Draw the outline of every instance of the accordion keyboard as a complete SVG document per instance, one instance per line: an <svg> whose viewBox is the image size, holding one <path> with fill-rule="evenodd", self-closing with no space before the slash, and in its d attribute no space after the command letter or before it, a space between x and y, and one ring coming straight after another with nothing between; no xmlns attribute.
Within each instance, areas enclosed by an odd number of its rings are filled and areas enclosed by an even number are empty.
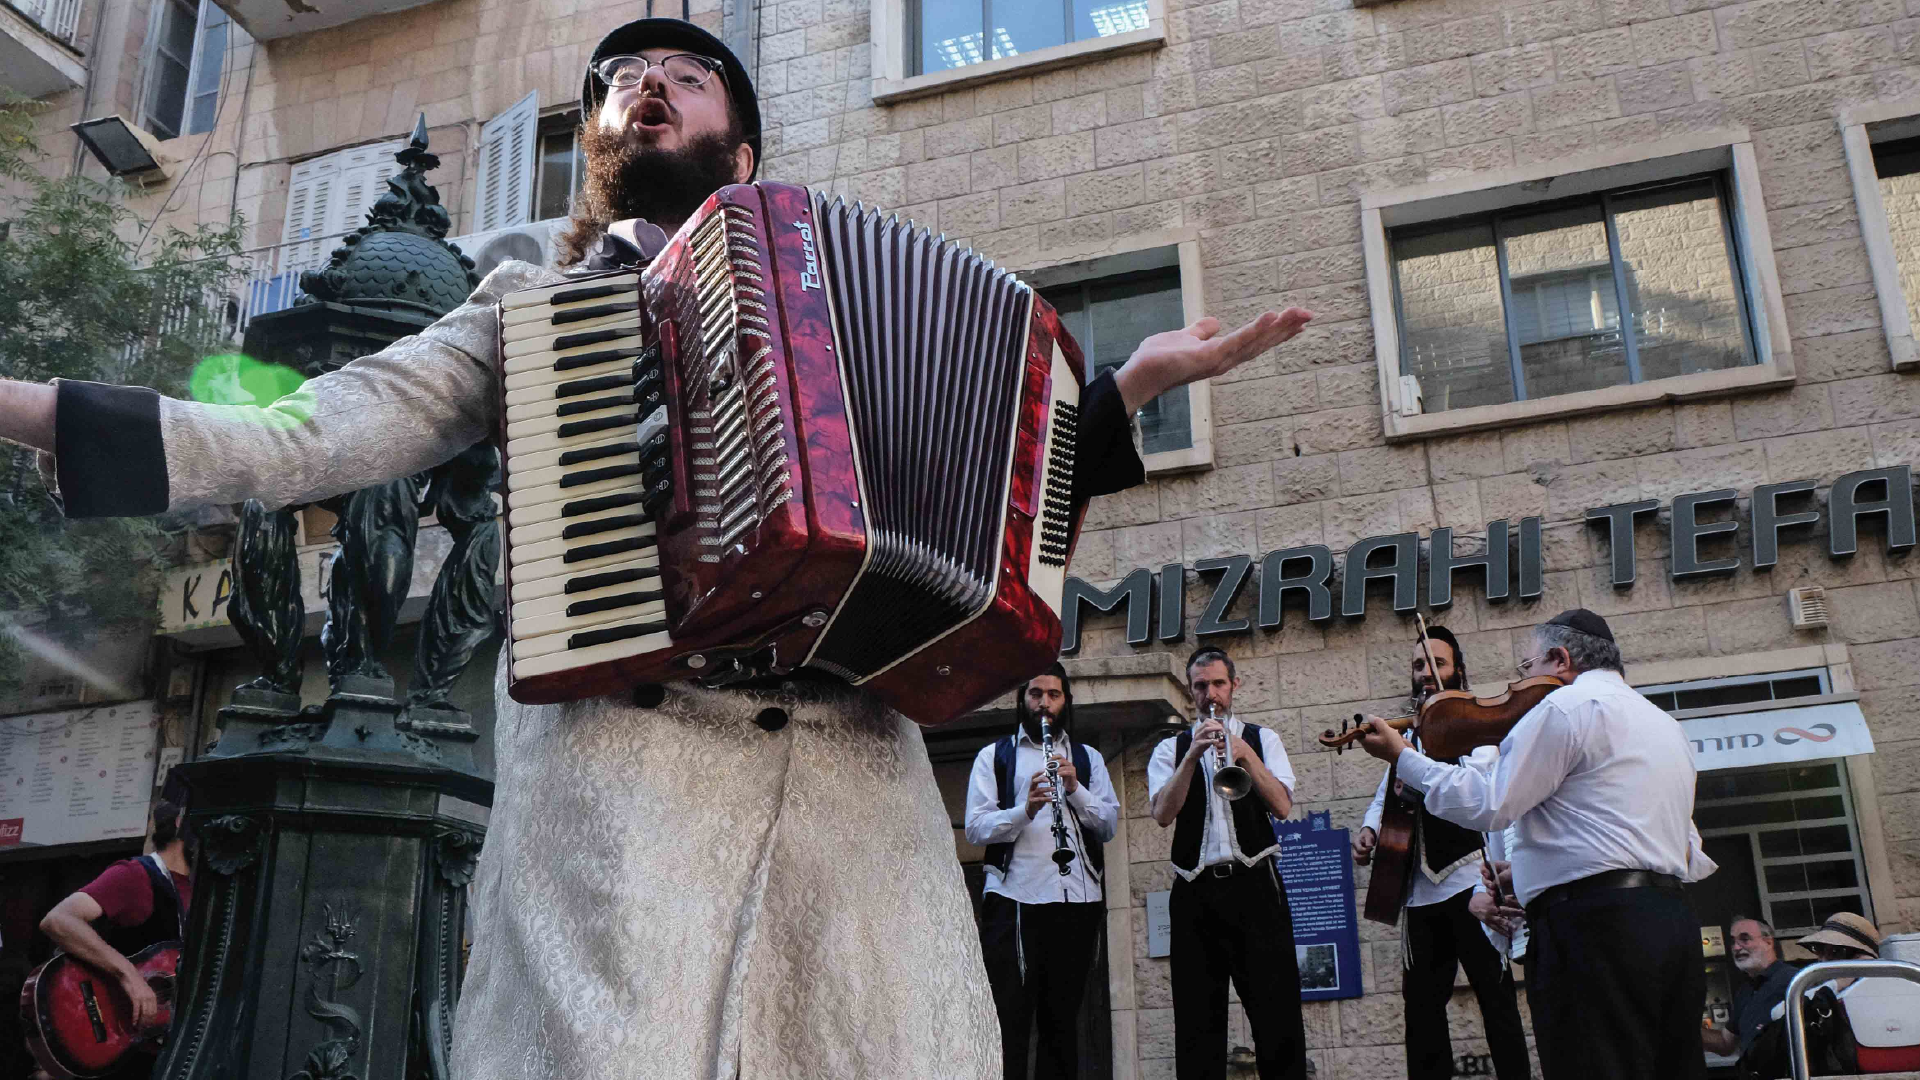
<svg viewBox="0 0 1920 1080"><path fill-rule="evenodd" d="M501 316L505 386L513 672L517 679L549 674L665 648L671 643L661 589L655 524L671 496L660 349L642 339L638 274L584 279L513 294L504 299Z"/></svg>

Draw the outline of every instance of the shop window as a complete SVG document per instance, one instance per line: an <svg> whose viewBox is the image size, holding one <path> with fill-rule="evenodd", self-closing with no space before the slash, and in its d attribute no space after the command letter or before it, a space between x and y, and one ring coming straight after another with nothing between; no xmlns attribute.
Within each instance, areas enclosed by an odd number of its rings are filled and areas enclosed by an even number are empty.
<svg viewBox="0 0 1920 1080"><path fill-rule="evenodd" d="M1743 131L1507 170L1471 179L1366 194L1361 221L1371 289L1392 301L1374 305L1376 347L1388 398L1385 420L1389 439L1494 427L1549 417L1790 382L1792 365L1757 172Z"/></svg>
<svg viewBox="0 0 1920 1080"><path fill-rule="evenodd" d="M1080 346L1087 362L1089 381L1122 365L1145 337L1187 325L1193 285L1184 269L1179 244L1144 251L1036 270L1023 275L1059 313L1064 327ZM1136 416L1141 454L1149 473L1191 469L1211 462L1210 391L1204 382L1173 389L1146 404Z"/></svg>
<svg viewBox="0 0 1920 1080"><path fill-rule="evenodd" d="M1871 905L1850 787L1843 764L1835 759L1787 764L1702 771L1697 781L1694 818L1706 851L1722 868L1706 882L1722 902L1703 907L1702 918L1721 922L1735 914L1755 914L1773 925L1783 941L1817 929L1829 915L1844 910L1871 916ZM1638 688L1653 703L1684 719L1693 710L1723 711L1729 707L1779 708L1829 693L1828 671L1821 668Z"/></svg>

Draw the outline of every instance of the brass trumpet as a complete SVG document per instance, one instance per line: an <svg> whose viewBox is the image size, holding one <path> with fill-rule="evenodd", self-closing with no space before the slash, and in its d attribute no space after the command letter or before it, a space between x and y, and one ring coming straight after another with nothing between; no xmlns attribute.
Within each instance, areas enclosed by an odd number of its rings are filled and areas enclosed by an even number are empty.
<svg viewBox="0 0 1920 1080"><path fill-rule="evenodd" d="M1243 768L1231 763L1232 759L1227 753L1232 741L1230 728L1225 721L1221 721L1222 745L1215 748L1215 766L1212 784L1214 791L1229 801L1237 801L1245 797L1252 789L1251 775ZM1218 720L1216 706L1210 703L1207 716L1208 720Z"/></svg>

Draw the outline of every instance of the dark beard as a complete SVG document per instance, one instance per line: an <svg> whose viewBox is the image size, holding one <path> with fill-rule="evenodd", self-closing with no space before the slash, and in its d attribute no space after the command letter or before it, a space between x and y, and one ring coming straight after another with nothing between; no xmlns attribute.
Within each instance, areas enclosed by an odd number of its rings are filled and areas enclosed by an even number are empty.
<svg viewBox="0 0 1920 1080"><path fill-rule="evenodd" d="M736 132L710 133L696 137L679 150L670 151L635 145L622 132L609 130L594 122L583 125L581 139L587 170L575 217L595 219L604 224L635 217L675 227L692 215L713 192L735 182L735 153L741 141Z"/></svg>
<svg viewBox="0 0 1920 1080"><path fill-rule="evenodd" d="M1461 690L1465 688L1463 673L1456 671L1452 676L1442 682L1441 686L1442 690ZM1410 696L1418 702L1427 692L1427 680L1420 678L1415 678L1410 681L1411 688Z"/></svg>

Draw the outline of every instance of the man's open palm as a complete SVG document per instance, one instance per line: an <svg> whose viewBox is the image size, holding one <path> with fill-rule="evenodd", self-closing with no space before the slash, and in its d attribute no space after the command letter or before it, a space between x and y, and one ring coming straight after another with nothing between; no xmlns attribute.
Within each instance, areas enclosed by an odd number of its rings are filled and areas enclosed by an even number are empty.
<svg viewBox="0 0 1920 1080"><path fill-rule="evenodd" d="M1209 316L1179 330L1163 332L1144 339L1115 378L1129 413L1137 410L1161 393L1197 380L1221 375L1300 333L1315 313L1294 306L1279 313L1267 312L1231 333L1222 334L1220 320Z"/></svg>

